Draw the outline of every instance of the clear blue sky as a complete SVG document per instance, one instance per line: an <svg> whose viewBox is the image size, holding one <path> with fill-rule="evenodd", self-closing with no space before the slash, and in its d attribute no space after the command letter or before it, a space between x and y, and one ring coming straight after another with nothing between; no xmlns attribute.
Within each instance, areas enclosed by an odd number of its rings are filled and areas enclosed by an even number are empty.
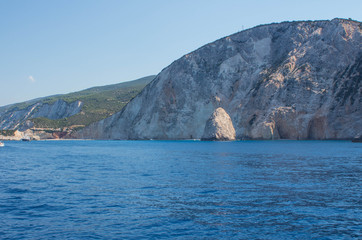
<svg viewBox="0 0 362 240"><path fill-rule="evenodd" d="M44 96L75 91L90 87L115 83L136 79L148 75L157 74L165 67L183 55L217 39L256 25L282 21L332 19L336 17L349 18L362 21L362 0L329 1L325 0L284 1L278 0L271 1L261 0L250 1L238 0L86 0L0 0L0 106Z"/></svg>

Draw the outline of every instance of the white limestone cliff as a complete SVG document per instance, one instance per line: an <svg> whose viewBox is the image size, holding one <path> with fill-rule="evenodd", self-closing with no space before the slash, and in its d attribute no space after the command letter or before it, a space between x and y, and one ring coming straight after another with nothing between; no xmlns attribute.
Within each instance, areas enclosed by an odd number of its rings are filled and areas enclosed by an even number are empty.
<svg viewBox="0 0 362 240"><path fill-rule="evenodd" d="M167 67L137 96L120 112L108 118L93 124L73 136L80 138L109 139L179 139L202 138L208 119L219 106L228 113L236 133L236 139L350 139L362 133L362 77L361 22L341 19L336 19L329 21L287 22L260 26L237 33L206 45L182 57Z"/></svg>

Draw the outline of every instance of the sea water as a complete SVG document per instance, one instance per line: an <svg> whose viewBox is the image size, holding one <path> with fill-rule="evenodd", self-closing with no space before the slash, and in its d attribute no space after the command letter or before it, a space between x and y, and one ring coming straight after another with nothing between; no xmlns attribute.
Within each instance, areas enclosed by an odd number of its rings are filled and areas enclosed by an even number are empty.
<svg viewBox="0 0 362 240"><path fill-rule="evenodd" d="M0 149L0 239L284 239L362 239L362 206L362 144L345 141L247 141L225 142L171 141L34 141L30 142L5 142L5 147Z"/></svg>

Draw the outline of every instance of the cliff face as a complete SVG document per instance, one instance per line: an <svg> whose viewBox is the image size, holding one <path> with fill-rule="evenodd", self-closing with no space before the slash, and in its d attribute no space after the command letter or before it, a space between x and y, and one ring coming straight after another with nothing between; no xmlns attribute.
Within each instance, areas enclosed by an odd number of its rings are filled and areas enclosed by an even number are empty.
<svg viewBox="0 0 362 240"><path fill-rule="evenodd" d="M227 37L209 44L179 59L166 68L136 97L120 112L106 119L91 125L78 133L75 137L103 139L179 139L202 138L207 121L217 108L222 108L229 115L238 139L346 139L362 133L362 76L361 23L342 19L335 19L331 21L299 22L291 22L259 26Z"/></svg>
<svg viewBox="0 0 362 240"><path fill-rule="evenodd" d="M39 102L34 104L24 109L9 109L5 112L1 113L0 118L0 129L14 129L25 130L33 126L31 119L34 118L42 117L55 120L56 119L60 119L74 115L80 112L83 104L81 101L75 101L71 103L68 103L62 100L58 100L54 103L50 104Z"/></svg>

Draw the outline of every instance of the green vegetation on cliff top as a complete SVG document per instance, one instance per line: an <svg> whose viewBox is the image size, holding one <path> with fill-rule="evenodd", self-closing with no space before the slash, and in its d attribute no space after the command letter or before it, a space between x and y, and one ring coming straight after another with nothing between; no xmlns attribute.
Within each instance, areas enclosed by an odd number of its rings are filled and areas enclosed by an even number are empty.
<svg viewBox="0 0 362 240"><path fill-rule="evenodd" d="M149 76L137 80L116 84L91 88L81 91L62 95L58 95L47 97L30 102L17 104L13 106L19 108L25 108L37 102L52 104L61 99L69 103L80 100L83 104L81 112L75 115L66 118L55 120L44 118L35 118L30 120L34 123L34 127L41 128L62 128L77 125L77 126L81 125L86 126L94 122L104 119L119 111L133 98L150 82L154 79L155 76Z"/></svg>

